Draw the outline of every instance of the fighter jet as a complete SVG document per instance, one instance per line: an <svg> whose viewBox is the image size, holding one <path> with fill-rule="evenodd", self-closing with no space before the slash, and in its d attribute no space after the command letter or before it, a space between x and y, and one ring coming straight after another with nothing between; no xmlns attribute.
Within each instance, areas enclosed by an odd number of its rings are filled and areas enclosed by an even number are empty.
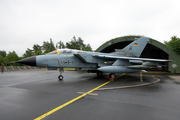
<svg viewBox="0 0 180 120"><path fill-rule="evenodd" d="M77 68L82 70L86 70L89 72L97 73L98 77L102 76L102 73L110 73L109 76L110 79L114 79L116 78L116 74L114 73L131 73L135 72L144 71L147 69L157 68L161 68L158 63L161 62L171 62L172 60L155 59L145 58L139 58L141 54L148 42L150 38L146 37L140 37L122 49L115 49L115 52L111 53L104 53L94 52L84 51L69 49L57 49L45 55L42 55L30 57L16 62L32 66L42 67L53 68L59 68L60 73L59 77L58 75L59 80L63 80L62 71L63 73L63 68Z"/></svg>

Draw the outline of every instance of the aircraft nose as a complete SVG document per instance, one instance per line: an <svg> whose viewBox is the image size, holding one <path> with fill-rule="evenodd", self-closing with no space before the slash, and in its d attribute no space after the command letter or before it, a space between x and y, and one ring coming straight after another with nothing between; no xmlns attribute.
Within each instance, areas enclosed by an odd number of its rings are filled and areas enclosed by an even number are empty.
<svg viewBox="0 0 180 120"><path fill-rule="evenodd" d="M17 61L16 63L19 63L32 66L36 66L36 56L32 56L34 57L29 57L22 60Z"/></svg>

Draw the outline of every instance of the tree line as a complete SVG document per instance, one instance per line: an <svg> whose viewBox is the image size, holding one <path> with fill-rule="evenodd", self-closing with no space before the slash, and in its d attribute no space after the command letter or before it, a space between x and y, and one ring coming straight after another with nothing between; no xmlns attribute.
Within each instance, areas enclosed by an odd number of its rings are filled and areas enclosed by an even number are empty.
<svg viewBox="0 0 180 120"><path fill-rule="evenodd" d="M56 49L64 49L62 48L74 49L86 51L92 51L92 49L90 45L91 44L85 44L81 37L76 38L75 36L70 40L72 41L68 42L64 43L65 42L60 41L55 44L54 43L52 39L50 37L50 41L44 41L42 45L35 44L31 47L33 48L27 48L27 49L23 55L22 57L19 57L16 53L15 51L11 52L10 52L7 54L5 50L0 50L0 63L4 63L6 66L13 65L18 65L18 66L22 64L14 63L14 61L16 61L29 57L33 56L46 54Z"/></svg>

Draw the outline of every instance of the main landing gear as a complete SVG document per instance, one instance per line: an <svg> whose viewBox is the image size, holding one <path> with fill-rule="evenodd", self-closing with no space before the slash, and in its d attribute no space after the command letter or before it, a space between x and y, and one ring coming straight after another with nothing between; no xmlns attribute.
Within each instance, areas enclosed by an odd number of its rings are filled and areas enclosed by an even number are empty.
<svg viewBox="0 0 180 120"><path fill-rule="evenodd" d="M60 75L58 77L59 81L63 80L63 78L62 74L64 71L64 69L63 68L59 68Z"/></svg>
<svg viewBox="0 0 180 120"><path fill-rule="evenodd" d="M101 77L103 76L103 73L101 72L97 72L96 77L100 78Z"/></svg>
<svg viewBox="0 0 180 120"><path fill-rule="evenodd" d="M116 79L116 74L114 73L110 73L109 76L110 81L112 78L112 80Z"/></svg>
<svg viewBox="0 0 180 120"><path fill-rule="evenodd" d="M110 73L109 75L109 79L112 80L116 79L116 74L114 73ZM103 72L99 72L99 70L96 75L96 77L100 78L101 77L103 76Z"/></svg>

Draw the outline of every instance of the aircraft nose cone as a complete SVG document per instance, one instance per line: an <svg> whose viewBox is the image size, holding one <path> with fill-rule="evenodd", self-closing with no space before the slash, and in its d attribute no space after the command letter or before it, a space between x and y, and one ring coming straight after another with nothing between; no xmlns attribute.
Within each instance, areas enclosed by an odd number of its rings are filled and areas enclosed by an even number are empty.
<svg viewBox="0 0 180 120"><path fill-rule="evenodd" d="M36 56L32 56L34 57L29 57L22 60L17 61L16 63L19 63L32 66L36 66Z"/></svg>

